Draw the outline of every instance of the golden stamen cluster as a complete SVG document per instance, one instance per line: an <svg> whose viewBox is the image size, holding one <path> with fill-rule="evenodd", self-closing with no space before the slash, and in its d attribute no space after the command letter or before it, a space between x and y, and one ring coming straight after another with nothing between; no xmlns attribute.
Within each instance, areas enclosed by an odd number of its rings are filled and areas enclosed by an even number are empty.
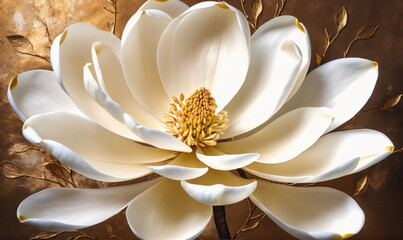
<svg viewBox="0 0 403 240"><path fill-rule="evenodd" d="M228 113L222 110L216 116L215 112L217 107L214 97L212 97L210 91L205 88L199 88L186 99L183 94L180 94L179 99L174 96L172 98L174 102L170 104L169 114L164 114L165 122L164 121L165 126L168 130L167 132L178 138L189 146L198 146L203 147L216 145L219 135L223 133L223 130L228 127Z"/></svg>

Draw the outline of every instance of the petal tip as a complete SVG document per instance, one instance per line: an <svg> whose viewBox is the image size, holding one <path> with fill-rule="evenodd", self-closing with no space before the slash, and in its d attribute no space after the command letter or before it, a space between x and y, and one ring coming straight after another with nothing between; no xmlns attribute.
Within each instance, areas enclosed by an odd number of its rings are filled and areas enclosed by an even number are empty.
<svg viewBox="0 0 403 240"><path fill-rule="evenodd" d="M373 70L377 69L378 65L379 64L375 61L372 61L372 68Z"/></svg>
<svg viewBox="0 0 403 240"><path fill-rule="evenodd" d="M12 90L16 88L18 84L18 75L15 75L17 76L13 77L10 83L10 90Z"/></svg>
<svg viewBox="0 0 403 240"><path fill-rule="evenodd" d="M223 9L229 9L228 5L222 2L220 3L218 3L215 5Z"/></svg>
<svg viewBox="0 0 403 240"><path fill-rule="evenodd" d="M305 34L305 30L301 23L300 23L298 19L296 19L295 23L299 30Z"/></svg>
<svg viewBox="0 0 403 240"><path fill-rule="evenodd" d="M104 45L100 42L96 42L92 44L92 46L94 49L97 55L99 55L102 50L104 49Z"/></svg>
<svg viewBox="0 0 403 240"><path fill-rule="evenodd" d="M354 234L348 233L342 235L342 239L346 239L351 237L355 235Z"/></svg>
<svg viewBox="0 0 403 240"><path fill-rule="evenodd" d="M385 148L386 152L393 152L394 150L394 146L386 146Z"/></svg>
<svg viewBox="0 0 403 240"><path fill-rule="evenodd" d="M62 45L62 44L65 40L67 36L68 30L66 29L63 34L61 38L60 39L59 46Z"/></svg>

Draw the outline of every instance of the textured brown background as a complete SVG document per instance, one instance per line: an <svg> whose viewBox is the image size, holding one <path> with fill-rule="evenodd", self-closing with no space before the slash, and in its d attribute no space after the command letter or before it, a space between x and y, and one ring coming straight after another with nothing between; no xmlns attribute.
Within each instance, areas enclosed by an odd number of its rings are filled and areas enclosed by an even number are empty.
<svg viewBox="0 0 403 240"><path fill-rule="evenodd" d="M14 152L29 145L21 133L22 124L9 106L6 95L7 86L11 78L21 72L37 68L51 69L50 64L41 59L16 53L5 36L20 34L29 39L38 53L47 56L49 45L45 37L45 29L34 16L38 15L48 23L51 36L53 39L72 23L85 22L92 24L102 29L109 30L108 22L113 22L113 15L102 8L110 5L104 0L93 1L75 0L30 0L24 1L0 0L0 161L12 161L27 172L36 173L43 162L43 155L35 151L19 154ZM282 13L296 16L308 29L312 45L312 55L323 52L324 36L323 27L327 28L332 35L335 31L333 16L344 5L349 13L348 24L330 48L324 62L342 57L342 53L361 27L368 24L381 24L373 39L355 42L348 56L361 57L377 61L380 69L379 78L373 95L362 111L382 107L386 100L403 92L402 74L403 60L401 54L403 50L403 1L397 0L378 1L372 0L288 0ZM395 153L380 163L362 172L336 180L319 184L336 188L349 194L353 193L356 180L364 174L368 174L369 184L368 190L355 198L366 214L366 222L361 232L351 239L397 239L403 235L402 204L403 200L402 187L403 178L402 153ZM7 179L0 173L0 239L28 239L38 234L37 230L19 223L16 217L17 206L26 196L45 188L58 186L43 181L24 178ZM378 130L389 136L397 148L401 148L403 144L402 136L403 104L401 103L391 111L379 111L360 115L349 128L370 128ZM266 217L257 228L240 235L237 239L294 239ZM118 13L116 34L120 36L127 21L144 1L117 0ZM247 217L248 210L247 203L244 201L227 207L227 220L233 235ZM106 221L113 226L117 235L123 239L134 239L122 213ZM264 8L258 24L262 24L272 18L277 0L263 0ZM99 239L109 239L104 222L82 231ZM76 180L81 187L105 187L106 184L89 181L82 177L75 175ZM201 236L202 239L216 239L217 235L212 222ZM66 239L74 234L66 233L54 239ZM240 0L230 0L229 3L240 8ZM184 0L191 6L198 1L193 0ZM312 58L311 69L317 66ZM245 0L248 7L250 0Z"/></svg>

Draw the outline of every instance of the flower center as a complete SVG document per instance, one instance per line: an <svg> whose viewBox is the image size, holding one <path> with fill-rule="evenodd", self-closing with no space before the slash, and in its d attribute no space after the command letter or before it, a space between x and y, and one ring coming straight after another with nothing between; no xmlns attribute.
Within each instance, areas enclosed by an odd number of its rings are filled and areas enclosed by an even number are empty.
<svg viewBox="0 0 403 240"><path fill-rule="evenodd" d="M173 95L173 103L170 103L170 108L168 114L164 114L165 122L164 121L165 126L168 130L167 132L178 138L183 142L189 146L198 146L202 147L211 146L215 146L220 134L223 134L223 130L228 127L228 113L222 109L216 116L215 112L217 107L214 97L212 97L210 91L205 88L199 88L186 99L183 94L180 94L179 99Z"/></svg>

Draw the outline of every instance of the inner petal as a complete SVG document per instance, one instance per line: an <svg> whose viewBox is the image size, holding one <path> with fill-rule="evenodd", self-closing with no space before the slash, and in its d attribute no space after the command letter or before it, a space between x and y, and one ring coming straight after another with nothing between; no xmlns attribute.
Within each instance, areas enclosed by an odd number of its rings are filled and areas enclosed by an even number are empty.
<svg viewBox="0 0 403 240"><path fill-rule="evenodd" d="M228 113L222 109L217 115L216 113L217 105L215 99L209 90L203 87L202 87L194 91L186 100L183 93L180 94L179 99L173 95L173 103L170 103L170 108L168 113L163 115L165 119L164 124L168 131L167 132L178 138L189 146L198 146L202 147L215 146L220 134L223 134L223 130L228 127Z"/></svg>

